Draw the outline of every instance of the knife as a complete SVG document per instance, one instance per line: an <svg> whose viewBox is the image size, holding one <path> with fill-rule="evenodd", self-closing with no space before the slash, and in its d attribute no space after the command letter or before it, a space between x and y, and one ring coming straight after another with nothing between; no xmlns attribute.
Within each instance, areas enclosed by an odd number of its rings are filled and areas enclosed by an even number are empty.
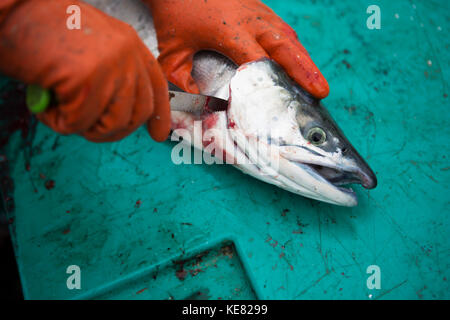
<svg viewBox="0 0 450 320"><path fill-rule="evenodd" d="M227 110L228 105L228 101L216 97L197 94L186 93L171 83L169 81L169 92L170 106L172 111L180 111L198 114L222 111ZM28 85L26 89L26 103L29 110L33 113L39 113L45 111L49 105L54 104L54 97L49 90L43 88L38 85Z"/></svg>
<svg viewBox="0 0 450 320"><path fill-rule="evenodd" d="M171 109L173 111L180 111L197 114L208 113L213 112L226 111L228 107L228 101L226 100L211 96L204 95L198 94L192 94L185 92L173 84L169 82L169 97Z"/></svg>

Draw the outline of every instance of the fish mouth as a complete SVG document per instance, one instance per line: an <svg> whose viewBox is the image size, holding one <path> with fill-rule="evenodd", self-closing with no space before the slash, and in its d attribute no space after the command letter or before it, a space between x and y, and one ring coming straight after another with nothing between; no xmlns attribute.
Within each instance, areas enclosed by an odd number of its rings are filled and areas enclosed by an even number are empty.
<svg viewBox="0 0 450 320"><path fill-rule="evenodd" d="M337 163L329 158L320 159L306 155L302 156L289 151L281 147L268 144L267 148L273 152L272 157L266 152L258 153L256 145L265 146L267 141L257 144L258 138L250 139L235 130L231 130L231 138L244 156L256 169L255 171L238 165L241 170L261 180L292 192L317 200L343 206L352 207L358 204L357 196L354 190L348 184L360 184L365 188L370 189L375 187L377 183L375 175L362 158L355 155L345 162ZM254 142L245 144L246 139ZM251 154L258 156L252 158ZM242 146L248 146L248 150Z"/></svg>
<svg viewBox="0 0 450 320"><path fill-rule="evenodd" d="M366 189L371 189L375 188L377 184L377 180L375 175L369 167L364 163L363 167L350 167L348 168L341 166L330 164L321 164L296 160L294 163L303 169L309 171L314 175L320 177L322 181L324 181L338 190L356 199L356 192L348 185L353 184L359 184Z"/></svg>
<svg viewBox="0 0 450 320"><path fill-rule="evenodd" d="M375 175L371 172L366 172L362 169L357 168L355 169L349 169L326 166L314 164L307 164L321 176L332 184L336 186L346 185L351 184L358 184L362 185L366 189L372 189L376 187L377 181Z"/></svg>

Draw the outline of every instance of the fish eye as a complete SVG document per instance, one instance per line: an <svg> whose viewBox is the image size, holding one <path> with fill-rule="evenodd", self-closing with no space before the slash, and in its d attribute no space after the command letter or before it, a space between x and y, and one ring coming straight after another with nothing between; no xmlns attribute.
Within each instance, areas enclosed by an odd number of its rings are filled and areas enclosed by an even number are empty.
<svg viewBox="0 0 450 320"><path fill-rule="evenodd" d="M314 145L319 145L323 144L326 140L326 134L324 130L322 128L318 127L314 127L309 130L307 136L307 140Z"/></svg>

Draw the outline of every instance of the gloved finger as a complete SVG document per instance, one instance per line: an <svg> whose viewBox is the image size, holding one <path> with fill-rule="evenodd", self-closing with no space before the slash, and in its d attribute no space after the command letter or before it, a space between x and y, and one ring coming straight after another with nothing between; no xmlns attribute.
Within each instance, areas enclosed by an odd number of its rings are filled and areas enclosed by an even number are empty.
<svg viewBox="0 0 450 320"><path fill-rule="evenodd" d="M92 72L91 68L88 63L85 65L81 64L77 66L77 70L70 70L78 75L77 77L68 77L67 81L58 83L53 87L58 105L54 107L49 108L44 112L37 115L37 118L57 132L64 134L71 134L84 132L94 125L107 106L110 98L114 95L117 90L114 81L107 81L108 77L108 72L101 65L96 72ZM102 94L99 94L100 89Z"/></svg>
<svg viewBox="0 0 450 320"><path fill-rule="evenodd" d="M63 134L70 134L79 133L89 129L96 121L107 105L101 102L98 95L88 93L86 89L89 85L88 84L76 90L74 95L70 98L60 98L58 95L58 90L56 90L56 98L58 102L58 105L54 107L48 108L45 112L37 114L37 118L45 124L57 132ZM110 92L111 95L114 89L110 86L105 86L104 88L105 92Z"/></svg>
<svg viewBox="0 0 450 320"><path fill-rule="evenodd" d="M320 99L325 98L329 93L329 87L326 80L307 53L306 50L302 49L283 33L277 30L266 30L265 32L258 36L258 42L268 53L272 59L278 62L293 79L295 81L303 88L314 96Z"/></svg>
<svg viewBox="0 0 450 320"><path fill-rule="evenodd" d="M249 62L261 59L261 58L268 57L268 55L264 48L250 35L244 36L231 36L226 38L228 38L221 47L217 46L212 49L222 53L239 65Z"/></svg>
<svg viewBox="0 0 450 320"><path fill-rule="evenodd" d="M115 80L120 87L115 94L111 96L108 102L103 114L99 117L97 122L90 128L81 134L89 140L97 142L110 141L110 137L127 128L131 119L136 98L135 97L136 87L135 74L130 73L123 76L125 77L124 81L119 81Z"/></svg>
<svg viewBox="0 0 450 320"><path fill-rule="evenodd" d="M160 142L166 140L170 132L171 126L171 116L168 87L167 81L162 70L157 62L144 46L142 45L143 54L147 57L145 62L151 82L153 91L153 113L147 124L148 130L151 136L155 141ZM198 88L196 88L197 92ZM189 75L190 77L190 70Z"/></svg>
<svg viewBox="0 0 450 320"><path fill-rule="evenodd" d="M123 86L123 92L118 94L116 101L119 102L112 105L101 120L102 123L106 123L110 118L112 123L104 132L102 127L97 126L96 130L85 133L84 135L88 140L96 142L108 142L120 140L133 132L140 126L147 121L153 112L152 97L153 97L151 80L149 76L146 72L144 63L137 57L138 61L134 64L136 67L136 72L127 72L128 81L132 87ZM121 121L116 117L122 117ZM121 94L123 98L119 98Z"/></svg>
<svg viewBox="0 0 450 320"><path fill-rule="evenodd" d="M193 57L195 52L189 48L185 48L181 49L163 49L158 57L158 61L168 80L186 92L198 94L199 90L197 85L191 75L193 61Z"/></svg>

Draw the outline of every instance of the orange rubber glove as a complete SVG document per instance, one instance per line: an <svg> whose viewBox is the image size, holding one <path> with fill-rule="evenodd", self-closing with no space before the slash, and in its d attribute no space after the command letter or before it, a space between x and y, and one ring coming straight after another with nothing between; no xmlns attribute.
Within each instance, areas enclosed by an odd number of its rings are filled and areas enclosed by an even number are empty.
<svg viewBox="0 0 450 320"><path fill-rule="evenodd" d="M265 57L269 57L278 62L297 83L317 98L325 98L329 92L328 83L313 62L304 48L300 43L294 30L290 27L268 7L258 0L144 0L149 6L153 16L159 44L160 55L158 59L169 80L186 91L198 94L198 89L191 75L193 57L196 52L202 50L212 50L217 51L227 56L239 65Z"/></svg>
<svg viewBox="0 0 450 320"><path fill-rule="evenodd" d="M0 72L29 84L38 84L54 92L58 104L37 115L39 119L59 133L68 134L77 133L92 141L101 142L120 140L143 124L147 122L150 135L157 141L165 141L170 131L170 109L167 82L159 65L140 39L132 27L103 13L91 6L75 0L8 0L0 4ZM69 16L66 12L68 5L77 4L81 10L81 30L69 30L65 24Z"/></svg>

